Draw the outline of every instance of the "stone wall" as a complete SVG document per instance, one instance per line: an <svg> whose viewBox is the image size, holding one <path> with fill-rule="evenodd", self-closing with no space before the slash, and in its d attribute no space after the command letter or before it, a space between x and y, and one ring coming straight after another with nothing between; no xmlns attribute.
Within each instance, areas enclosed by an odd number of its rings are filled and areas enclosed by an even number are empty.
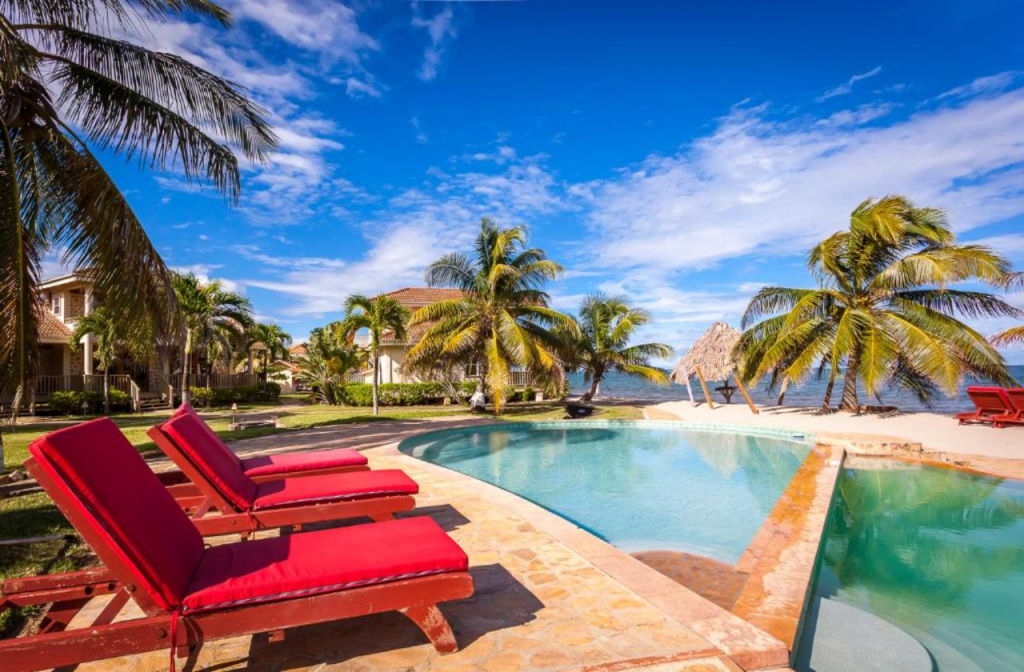
<svg viewBox="0 0 1024 672"><path fill-rule="evenodd" d="M83 290L78 290L65 293L64 318L65 322L71 319L85 315L85 296Z"/></svg>
<svg viewBox="0 0 1024 672"><path fill-rule="evenodd" d="M69 375L80 375L84 373L84 345L80 345L76 350L70 352L70 362Z"/></svg>

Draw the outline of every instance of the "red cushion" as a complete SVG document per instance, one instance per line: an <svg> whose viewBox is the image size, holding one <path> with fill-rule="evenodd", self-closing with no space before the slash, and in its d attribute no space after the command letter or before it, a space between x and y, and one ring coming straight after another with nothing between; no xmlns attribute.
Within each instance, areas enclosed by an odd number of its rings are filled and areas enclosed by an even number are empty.
<svg viewBox="0 0 1024 672"><path fill-rule="evenodd" d="M190 415L206 426L210 439L211 446L215 445L226 455L241 466L241 461L235 453L205 422L189 404L181 404L175 412L173 417L184 415Z"/></svg>
<svg viewBox="0 0 1024 672"><path fill-rule="evenodd" d="M418 484L401 470L379 470L278 480L259 484L253 509L263 509L334 501L394 495L412 495L418 493Z"/></svg>
<svg viewBox="0 0 1024 672"><path fill-rule="evenodd" d="M61 481L92 522L97 535L105 540L108 549L95 548L101 557L110 551L131 569L139 587L149 593L157 605L170 609L179 604L203 553L202 537L131 444L109 419L102 418L54 432L38 439L28 449L42 466Z"/></svg>
<svg viewBox="0 0 1024 672"><path fill-rule="evenodd" d="M187 611L224 608L242 603L265 602L434 574L463 571L468 568L468 558L459 546L429 517L420 517L358 526L317 531L212 547L205 552L183 602Z"/></svg>
<svg viewBox="0 0 1024 672"><path fill-rule="evenodd" d="M245 475L239 462L233 453L207 425L195 413L182 413L176 415L162 425L163 429L175 442L193 465L204 474L211 485L239 511L249 510L256 496L256 483ZM205 484L195 484L202 489Z"/></svg>
<svg viewBox="0 0 1024 672"><path fill-rule="evenodd" d="M244 472L248 477L279 475L283 477L297 472L332 469L343 467L364 466L368 464L367 458L355 450L347 449L337 449L327 451L303 452L252 457L241 461L241 465Z"/></svg>

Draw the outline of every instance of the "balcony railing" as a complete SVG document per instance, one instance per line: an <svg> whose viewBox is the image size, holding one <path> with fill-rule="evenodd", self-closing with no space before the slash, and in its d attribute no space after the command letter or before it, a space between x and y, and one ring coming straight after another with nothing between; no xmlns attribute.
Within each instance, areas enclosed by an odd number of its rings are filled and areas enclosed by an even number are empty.
<svg viewBox="0 0 1024 672"><path fill-rule="evenodd" d="M89 375L79 374L77 375L60 375L38 376L35 380L35 393L37 397L47 396L54 392L72 391L79 392L103 392L103 374L97 374ZM115 389L127 393L131 393L132 379L127 375L111 374L109 378L110 389Z"/></svg>

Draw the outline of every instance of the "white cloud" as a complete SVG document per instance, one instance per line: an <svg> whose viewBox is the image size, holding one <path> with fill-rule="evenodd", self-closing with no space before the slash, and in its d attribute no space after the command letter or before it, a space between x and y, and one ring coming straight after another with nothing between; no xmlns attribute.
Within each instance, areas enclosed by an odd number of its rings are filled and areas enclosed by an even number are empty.
<svg viewBox="0 0 1024 672"><path fill-rule="evenodd" d="M845 225L852 208L866 197L899 192L922 204L947 208L954 227L962 231L1024 213L1024 88L996 96L972 99L953 105L924 111L886 127L820 125L814 120L773 122L765 106L731 111L708 136L700 138L673 156L650 156L639 165L624 169L616 178L575 186L571 191L591 208L590 223L595 231L592 263L601 268L642 268L664 272L710 266L724 259L752 254L789 254L805 252L813 242Z"/></svg>
<svg viewBox="0 0 1024 672"><path fill-rule="evenodd" d="M950 98L960 98L1001 91L1009 88L1022 73L1017 71L1008 71L997 74L978 78L966 85L955 87L937 97L941 99Z"/></svg>
<svg viewBox="0 0 1024 672"><path fill-rule="evenodd" d="M410 118L410 123L415 131L415 139L418 144L425 144L429 142L429 138L426 133L422 130L420 120L415 116Z"/></svg>
<svg viewBox="0 0 1024 672"><path fill-rule="evenodd" d="M454 14L451 6L447 5L431 18L424 18L420 13L417 5L412 21L412 26L426 31L429 40L418 75L423 81L431 81L437 77L439 70L442 56L448 41L456 36L457 32L454 23Z"/></svg>
<svg viewBox="0 0 1024 672"><path fill-rule="evenodd" d="M845 83L827 91L817 98L817 102L821 102L834 97L848 94L853 90L853 85L859 81L873 77L881 73L882 67L878 66L864 73L852 75Z"/></svg>
<svg viewBox="0 0 1024 672"><path fill-rule="evenodd" d="M183 274L193 274L203 284L207 284L214 280L220 281L223 290L231 292L242 292L244 288L241 283L221 277L215 277L214 273L224 266L217 264L206 264L199 263L195 264L172 266L173 271Z"/></svg>
<svg viewBox="0 0 1024 672"><path fill-rule="evenodd" d="M366 97L379 98L382 96L382 92L372 79L368 78L364 81L354 77L349 77L345 80L346 86L346 94L351 97L356 99Z"/></svg>
<svg viewBox="0 0 1024 672"><path fill-rule="evenodd" d="M380 49L377 41L360 29L356 12L350 6L331 0L227 0L226 5L238 21L251 20L293 45L318 54L329 61L343 61L354 66L359 66L365 54Z"/></svg>
<svg viewBox="0 0 1024 672"><path fill-rule="evenodd" d="M283 314L322 316L339 311L345 296L350 293L372 294L406 285L422 285L425 267L446 252L466 249L478 230L480 219L489 215L504 224L517 223L568 207L559 194L564 188L538 159L519 159L492 172L479 171L451 174L434 169L422 188L408 190L382 204L380 211L363 221L363 231L370 250L360 259L352 260L330 257L286 257L252 246L237 247L233 250L248 260L262 265L270 277L246 280L246 284L288 296L291 300ZM372 203L372 197L348 182L338 184L338 190L348 190L350 198Z"/></svg>

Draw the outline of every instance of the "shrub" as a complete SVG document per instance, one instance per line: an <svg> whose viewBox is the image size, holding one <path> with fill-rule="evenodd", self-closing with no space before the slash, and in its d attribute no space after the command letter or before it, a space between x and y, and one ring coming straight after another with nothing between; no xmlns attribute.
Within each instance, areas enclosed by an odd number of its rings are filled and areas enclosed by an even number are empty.
<svg viewBox="0 0 1024 672"><path fill-rule="evenodd" d="M49 394L48 405L51 412L60 415L81 415L83 401L88 405L88 413L103 413L103 392L57 391ZM126 412L131 410L131 399L129 394L123 391L115 389L110 389L109 393L112 412Z"/></svg>
<svg viewBox="0 0 1024 672"><path fill-rule="evenodd" d="M227 388L192 388L193 400L196 405L200 405L200 398L196 396L197 392L201 393L205 406L218 406L257 401L275 401L280 397L281 386L273 381L256 385Z"/></svg>
<svg viewBox="0 0 1024 672"><path fill-rule="evenodd" d="M214 395L214 391L207 387L190 387L190 402L193 407L202 408L206 408L210 406L213 400Z"/></svg>
<svg viewBox="0 0 1024 672"><path fill-rule="evenodd" d="M449 396L449 387L440 382L423 382L421 383L387 383L379 385L379 403L383 406L401 406L441 404L444 398ZM336 398L339 403L352 406L365 407L372 406L372 384L364 383L349 383L337 389ZM456 393L460 398L456 402L469 397L475 389L476 382L470 381L459 383L455 387Z"/></svg>

